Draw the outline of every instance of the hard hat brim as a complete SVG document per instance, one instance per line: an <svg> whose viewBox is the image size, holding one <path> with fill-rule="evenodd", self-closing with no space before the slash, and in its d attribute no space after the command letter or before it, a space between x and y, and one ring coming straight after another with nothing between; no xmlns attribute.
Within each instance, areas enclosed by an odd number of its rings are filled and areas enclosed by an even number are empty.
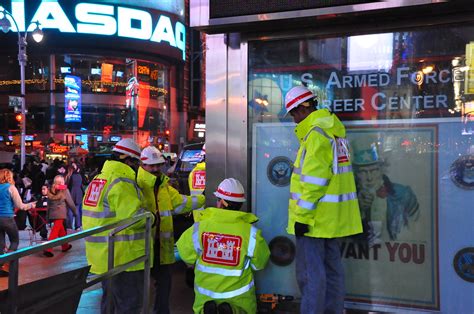
<svg viewBox="0 0 474 314"><path fill-rule="evenodd" d="M213 194L218 198L223 199L229 201L236 202L240 202L242 203L246 201L247 200L243 197L234 197L222 194L217 191Z"/></svg>

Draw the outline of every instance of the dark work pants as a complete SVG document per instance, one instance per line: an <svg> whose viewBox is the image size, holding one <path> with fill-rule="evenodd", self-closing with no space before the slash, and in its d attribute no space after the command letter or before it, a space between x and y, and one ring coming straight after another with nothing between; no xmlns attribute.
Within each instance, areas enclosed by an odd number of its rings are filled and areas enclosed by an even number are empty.
<svg viewBox="0 0 474 314"><path fill-rule="evenodd" d="M13 217L0 217L0 254L2 254L6 251L17 251L19 244L19 233L16 222ZM6 242L5 235L9 235L8 236L10 242L10 246L6 249Z"/></svg>
<svg viewBox="0 0 474 314"><path fill-rule="evenodd" d="M315 238L303 236L301 237L296 237L296 279L302 295L301 306L300 310L302 314L342 314L344 307L344 297L345 293L344 282L344 272L341 259L340 247L338 239L333 239Z"/></svg>
<svg viewBox="0 0 474 314"><path fill-rule="evenodd" d="M171 289L171 269L172 265L160 265L154 271L153 276L155 279L155 302L153 310L153 314L170 314L170 308L169 301Z"/></svg>
<svg viewBox="0 0 474 314"><path fill-rule="evenodd" d="M103 314L107 313L106 309L107 301L107 296L110 292L112 299L113 308L109 313L122 314L140 313L142 310L144 287L144 270L139 271L123 272L116 275L109 279L102 281L102 287L103 293L101 301L101 313ZM111 292L107 288L107 283L110 279L112 282Z"/></svg>

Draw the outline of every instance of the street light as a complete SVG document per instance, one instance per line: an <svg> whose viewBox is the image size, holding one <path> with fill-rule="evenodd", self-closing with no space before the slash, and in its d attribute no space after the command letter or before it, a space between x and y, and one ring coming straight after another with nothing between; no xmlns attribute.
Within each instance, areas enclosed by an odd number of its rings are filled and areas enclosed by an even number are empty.
<svg viewBox="0 0 474 314"><path fill-rule="evenodd" d="M17 31L18 37L18 59L20 67L21 83L21 95L22 99L21 108L21 113L22 117L21 122L21 151L20 166L22 171L25 163L25 155L26 119L26 112L25 89L25 68L27 60L27 55L26 53L28 28L33 24L36 25L34 30L32 34L34 40L38 43L42 41L43 37L43 33L39 26L39 22L33 22L28 26L22 35L16 21L13 15L8 11L2 7L0 7L0 27L5 34L11 29L11 25L8 15L14 23Z"/></svg>

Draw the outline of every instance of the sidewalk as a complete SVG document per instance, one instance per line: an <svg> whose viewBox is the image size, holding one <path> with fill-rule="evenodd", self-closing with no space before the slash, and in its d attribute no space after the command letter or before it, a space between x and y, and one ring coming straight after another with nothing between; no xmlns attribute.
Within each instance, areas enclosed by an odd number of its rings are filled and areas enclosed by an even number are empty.
<svg viewBox="0 0 474 314"><path fill-rule="evenodd" d="M79 240L71 243L73 247L70 251L63 253L59 247L53 250L55 256L51 258L46 257L39 253L20 259L19 270L19 285L82 267L87 265L85 254L84 240ZM194 297L193 290L185 285L184 274L185 266L181 263L176 263L173 268L173 282L171 294L171 313L183 314L188 313L192 313L192 305ZM77 313L82 314L91 314L100 313L100 301L102 294L101 285L96 285L84 291L81 298ZM30 246L30 242L29 231L20 231L20 248ZM8 282L8 278L0 278L0 290L7 290Z"/></svg>

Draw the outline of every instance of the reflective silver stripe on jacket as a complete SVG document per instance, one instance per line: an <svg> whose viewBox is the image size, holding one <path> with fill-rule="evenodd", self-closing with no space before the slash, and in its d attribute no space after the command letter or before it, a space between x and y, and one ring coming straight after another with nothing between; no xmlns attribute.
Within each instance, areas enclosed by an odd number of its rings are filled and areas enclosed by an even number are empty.
<svg viewBox="0 0 474 314"><path fill-rule="evenodd" d="M324 196L320 199L320 202L330 202L335 203L347 201L351 200L355 200L357 197L357 196L356 192L353 192L344 194L336 195L332 195L328 194Z"/></svg>
<svg viewBox="0 0 474 314"><path fill-rule="evenodd" d="M192 204L192 208L193 210L198 208L198 200L197 196L191 196Z"/></svg>
<svg viewBox="0 0 474 314"><path fill-rule="evenodd" d="M242 288L227 292L216 292L200 287L197 285L195 285L195 289L200 293L209 297L216 299L226 299L234 297L242 294L250 290L254 285L254 281L253 280L247 285L242 287Z"/></svg>
<svg viewBox="0 0 474 314"><path fill-rule="evenodd" d="M182 203L177 207L174 208L174 214L180 214L182 212L186 205L188 198L187 200L187 196L181 195L182 199Z"/></svg>
<svg viewBox="0 0 474 314"><path fill-rule="evenodd" d="M247 254L248 257L251 258L254 256L254 253L256 245L256 237L258 229L256 227L252 226L251 225L249 240Z"/></svg>
<svg viewBox="0 0 474 314"><path fill-rule="evenodd" d="M353 171L352 166L348 165L350 166L339 166L337 169L336 173L339 174L351 172Z"/></svg>
<svg viewBox="0 0 474 314"><path fill-rule="evenodd" d="M161 232L160 230L160 237L163 238L169 239L173 237L174 236L173 232Z"/></svg>
<svg viewBox="0 0 474 314"><path fill-rule="evenodd" d="M139 187L134 180L126 178L117 178L108 186L103 199L103 211L100 212L83 209L83 215L87 217L98 218L111 218L116 217L116 212L111 210L108 199L108 195L113 187L120 182L126 182L132 184L136 190L138 198L141 200L141 196Z"/></svg>
<svg viewBox="0 0 474 314"><path fill-rule="evenodd" d="M216 267L207 266L200 264L199 259L196 264L196 269L204 273L215 274L226 276L240 277L245 269L247 269L249 265L247 264L242 270L238 269L228 269Z"/></svg>
<svg viewBox="0 0 474 314"><path fill-rule="evenodd" d="M322 178L306 175L301 175L300 177L300 181L303 182L321 186L326 186L329 184L329 180L324 178Z"/></svg>
<svg viewBox="0 0 474 314"><path fill-rule="evenodd" d="M162 211L159 211L160 217L167 217L172 216L172 210L166 210Z"/></svg>
<svg viewBox="0 0 474 314"><path fill-rule="evenodd" d="M202 190L193 190L189 193L192 195L197 195L202 194Z"/></svg>
<svg viewBox="0 0 474 314"><path fill-rule="evenodd" d="M202 250L200 246L199 233L199 223L195 223L193 226L193 234L192 236L193 240L194 248L198 256L201 256L202 252Z"/></svg>
<svg viewBox="0 0 474 314"><path fill-rule="evenodd" d="M141 240L145 238L145 232L140 232L142 233L131 234L117 235L113 238L115 238L115 242L132 241L137 240ZM90 236L85 239L87 241L85 242L101 243L108 242L109 236Z"/></svg>
<svg viewBox="0 0 474 314"><path fill-rule="evenodd" d="M316 209L316 203L314 203L300 199L298 199L296 203L299 207L301 207L305 209L312 210Z"/></svg>
<svg viewBox="0 0 474 314"><path fill-rule="evenodd" d="M290 197L292 200L296 200L296 205L297 205L305 209L312 210L316 209L317 204L302 200L301 198L300 200L301 194L292 192L294 193L290 193Z"/></svg>

